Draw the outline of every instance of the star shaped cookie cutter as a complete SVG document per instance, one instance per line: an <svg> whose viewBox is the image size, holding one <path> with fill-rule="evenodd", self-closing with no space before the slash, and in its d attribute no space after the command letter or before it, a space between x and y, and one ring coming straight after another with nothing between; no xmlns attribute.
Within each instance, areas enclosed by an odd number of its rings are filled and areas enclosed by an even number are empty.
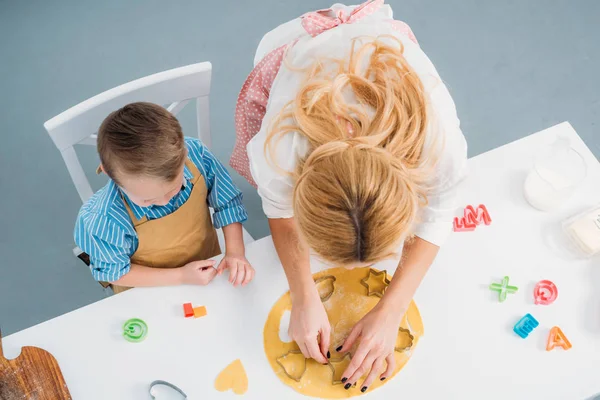
<svg viewBox="0 0 600 400"><path fill-rule="evenodd" d="M382 298L387 288L391 281L387 278L387 274L386 270L378 271L370 267L367 277L363 278L360 282L367 290L367 296L376 296ZM376 283L368 283L373 279ZM376 284L377 286L376 288L372 288L371 286L375 287Z"/></svg>
<svg viewBox="0 0 600 400"><path fill-rule="evenodd" d="M342 357L329 359L328 364L327 364L330 368L332 372L332 385L337 385L342 383L343 376L342 376L351 360L351 357L349 353L347 353Z"/></svg>
<svg viewBox="0 0 600 400"><path fill-rule="evenodd" d="M306 359L300 350L293 350L276 359L277 364L282 368L285 375L289 378L297 382L300 382L306 371ZM290 373L284 364L285 360L289 357L301 358L297 356L299 355L301 356L303 366L301 368L301 372L294 373Z"/></svg>

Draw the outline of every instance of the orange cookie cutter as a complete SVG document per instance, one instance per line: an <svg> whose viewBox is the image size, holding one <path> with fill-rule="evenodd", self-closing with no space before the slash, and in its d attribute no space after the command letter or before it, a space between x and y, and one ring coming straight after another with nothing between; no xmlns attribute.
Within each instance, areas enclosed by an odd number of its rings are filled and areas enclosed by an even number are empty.
<svg viewBox="0 0 600 400"><path fill-rule="evenodd" d="M548 339L547 344L546 350L549 351L553 350L557 346L561 347L565 350L568 350L572 348L572 345L563 332L558 326L554 326L550 331Z"/></svg>

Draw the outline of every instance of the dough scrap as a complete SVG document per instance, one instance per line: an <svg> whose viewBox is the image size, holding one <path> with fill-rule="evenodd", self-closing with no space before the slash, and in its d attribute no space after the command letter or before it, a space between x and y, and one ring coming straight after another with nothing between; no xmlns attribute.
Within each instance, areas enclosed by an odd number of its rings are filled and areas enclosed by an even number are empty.
<svg viewBox="0 0 600 400"><path fill-rule="evenodd" d="M405 351L411 348L414 340L414 336L410 332L410 330L400 327L399 329L399 333L397 337L395 348L396 351L401 352Z"/></svg>
<svg viewBox="0 0 600 400"><path fill-rule="evenodd" d="M248 379L241 360L238 359L234 361L221 371L215 380L214 386L216 390L223 392L232 389L235 394L240 395L244 394L248 388Z"/></svg>

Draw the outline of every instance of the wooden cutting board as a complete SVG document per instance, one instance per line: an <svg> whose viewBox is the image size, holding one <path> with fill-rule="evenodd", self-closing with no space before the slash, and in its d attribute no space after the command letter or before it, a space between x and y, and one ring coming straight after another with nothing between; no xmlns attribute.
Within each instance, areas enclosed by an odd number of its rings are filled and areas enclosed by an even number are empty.
<svg viewBox="0 0 600 400"><path fill-rule="evenodd" d="M72 399L56 359L48 352L40 348L29 346L23 347L20 355L12 361L4 358L2 347L2 337L0 331L0 400L68 400Z"/></svg>

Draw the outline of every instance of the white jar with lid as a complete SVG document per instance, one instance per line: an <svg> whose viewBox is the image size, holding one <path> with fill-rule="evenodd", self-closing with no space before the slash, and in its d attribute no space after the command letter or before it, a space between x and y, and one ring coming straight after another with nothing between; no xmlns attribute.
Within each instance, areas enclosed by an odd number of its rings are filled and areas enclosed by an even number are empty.
<svg viewBox="0 0 600 400"><path fill-rule="evenodd" d="M566 220L563 224L563 229L567 236L583 256L589 257L600 254L600 205L595 207Z"/></svg>

